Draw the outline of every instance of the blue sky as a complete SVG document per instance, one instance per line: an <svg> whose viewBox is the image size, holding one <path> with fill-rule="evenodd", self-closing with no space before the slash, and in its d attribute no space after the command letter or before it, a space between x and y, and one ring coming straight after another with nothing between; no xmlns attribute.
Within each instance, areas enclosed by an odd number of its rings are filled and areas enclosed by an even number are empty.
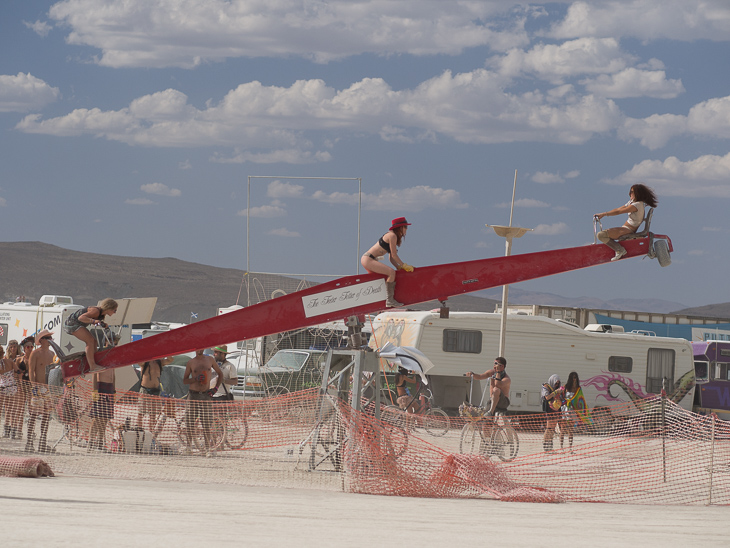
<svg viewBox="0 0 730 548"><path fill-rule="evenodd" d="M656 261L633 259L514 286L527 290L606 299L664 299L692 306L728 301L726 288L728 223L726 212L730 196L730 54L730 4L725 0L601 0L525 4L508 0L472 2L414 0L341 2L278 0L7 0L0 5L0 207L5 241L41 241L80 251L144 257L170 257L223 267L245 268L248 177L263 176L251 184L249 262L252 271L353 274L357 265L358 198L356 178L362 179L361 253L387 229L392 218L404 215L413 224L400 254L410 265L427 265L504 255L504 243L484 224L508 224L514 172L518 170L514 224L536 229L514 243L513 254L581 245L593 242L592 214L625 204L630 184L642 181L655 188L660 200L652 228L674 240L673 265L662 269Z"/></svg>

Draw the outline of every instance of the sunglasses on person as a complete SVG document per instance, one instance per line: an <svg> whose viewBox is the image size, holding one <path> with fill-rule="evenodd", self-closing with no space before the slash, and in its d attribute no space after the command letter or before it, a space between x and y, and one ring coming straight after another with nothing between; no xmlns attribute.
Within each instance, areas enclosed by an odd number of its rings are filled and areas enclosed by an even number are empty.
<svg viewBox="0 0 730 548"><path fill-rule="evenodd" d="M26 348L31 348L31 349L35 346L32 344L27 344L23 347Z"/></svg>
<svg viewBox="0 0 730 548"><path fill-rule="evenodd" d="M41 340L51 340L52 338L52 336L48 335L43 337L42 336Z"/></svg>

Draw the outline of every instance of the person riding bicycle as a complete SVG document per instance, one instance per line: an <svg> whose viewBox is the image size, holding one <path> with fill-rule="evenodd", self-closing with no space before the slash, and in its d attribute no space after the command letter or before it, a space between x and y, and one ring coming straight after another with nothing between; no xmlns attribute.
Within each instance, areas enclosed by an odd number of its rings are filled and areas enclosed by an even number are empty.
<svg viewBox="0 0 730 548"><path fill-rule="evenodd" d="M417 413L416 396L411 394L410 390L406 385L406 383L415 384L418 382L415 378L410 378L408 370L401 366L400 365L398 372L395 376L395 383L397 394L397 403L399 407L405 411L413 413Z"/></svg>
<svg viewBox="0 0 730 548"><path fill-rule="evenodd" d="M465 376L478 380L489 379L489 388L490 400L488 404L489 409L484 416L494 416L497 411L505 413L510 404L509 396L510 390L511 380L509 376L506 372L506 359L503 357L496 357L494 363L494 367L482 374L476 374L471 371L467 372Z"/></svg>

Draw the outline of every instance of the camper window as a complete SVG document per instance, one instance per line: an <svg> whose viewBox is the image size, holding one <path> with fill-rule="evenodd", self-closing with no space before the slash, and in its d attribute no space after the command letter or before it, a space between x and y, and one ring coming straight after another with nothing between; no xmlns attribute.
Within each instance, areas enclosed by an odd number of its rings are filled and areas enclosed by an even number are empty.
<svg viewBox="0 0 730 548"><path fill-rule="evenodd" d="M730 380L730 368L728 363L722 363L716 362L716 367L714 380L721 380L726 381Z"/></svg>
<svg viewBox="0 0 730 548"><path fill-rule="evenodd" d="M610 356L608 362L608 368L609 372L626 373L631 373L632 371L633 361L631 357L623 356Z"/></svg>
<svg viewBox="0 0 730 548"><path fill-rule="evenodd" d="M666 379L666 390L671 390L674 385L675 351L671 349L650 348L648 351L647 364L647 371L646 390L648 393L659 394L662 389L664 380Z"/></svg>
<svg viewBox="0 0 730 548"><path fill-rule="evenodd" d="M473 353L477 354L481 353L482 343L482 332L477 330L467 330L445 329L443 332L443 352Z"/></svg>

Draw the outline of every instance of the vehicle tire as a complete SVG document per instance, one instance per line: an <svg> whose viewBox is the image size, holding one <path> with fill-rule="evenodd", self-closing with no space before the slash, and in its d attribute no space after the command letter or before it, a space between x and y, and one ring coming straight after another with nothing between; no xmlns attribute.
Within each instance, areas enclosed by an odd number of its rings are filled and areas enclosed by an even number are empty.
<svg viewBox="0 0 730 548"><path fill-rule="evenodd" d="M442 409L437 408L427 410L423 418L423 426L428 433L434 436L442 436L446 434L450 427L450 420L447 414Z"/></svg>
<svg viewBox="0 0 730 548"><path fill-rule="evenodd" d="M519 449L519 440L516 432L512 427L508 426L499 427L494 430L491 440L491 452L504 462L510 462L516 457Z"/></svg>
<svg viewBox="0 0 730 548"><path fill-rule="evenodd" d="M482 455L484 448L484 441L482 437L480 425L475 421L470 421L465 423L461 430L459 452L462 454L469 454Z"/></svg>
<svg viewBox="0 0 730 548"><path fill-rule="evenodd" d="M671 265L671 258L669 250L667 241L659 239L654 241L653 246L654 252L661 267L665 267Z"/></svg>
<svg viewBox="0 0 730 548"><path fill-rule="evenodd" d="M236 450L241 449L247 440L248 432L248 425L244 415L241 413L234 413L228 417L226 429L226 443L231 449Z"/></svg>

